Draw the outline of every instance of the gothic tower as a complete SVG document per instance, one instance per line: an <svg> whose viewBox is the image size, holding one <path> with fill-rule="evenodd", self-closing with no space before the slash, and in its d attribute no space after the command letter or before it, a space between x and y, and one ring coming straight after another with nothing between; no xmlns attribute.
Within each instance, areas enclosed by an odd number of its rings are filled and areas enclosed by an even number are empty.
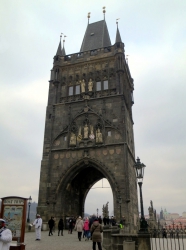
<svg viewBox="0 0 186 250"><path fill-rule="evenodd" d="M38 210L45 222L53 214L56 218L79 215L83 216L85 199L92 186L98 181L105 177L109 182L113 193L114 209L114 214L119 221L120 214L126 217L126 222L130 227L130 232L134 232L136 228L136 221L138 217L137 185L134 167L135 161L132 111L133 99L133 91L134 87L129 68L125 56L124 44L122 41L119 30L117 25L116 38L115 42L112 46L107 26L106 21L102 20L94 23L88 23L80 51L78 53L66 55L64 47L61 50L61 40L54 60L49 83L48 106L47 104L44 138L43 155L41 165Z"/></svg>

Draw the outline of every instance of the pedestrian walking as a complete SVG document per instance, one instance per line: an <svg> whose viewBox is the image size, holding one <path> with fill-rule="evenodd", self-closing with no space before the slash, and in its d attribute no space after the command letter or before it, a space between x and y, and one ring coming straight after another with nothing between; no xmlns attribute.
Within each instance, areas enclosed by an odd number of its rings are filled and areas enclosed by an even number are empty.
<svg viewBox="0 0 186 250"><path fill-rule="evenodd" d="M72 234L73 227L74 225L74 221L72 217L70 217L68 221L69 225L69 229L68 233Z"/></svg>
<svg viewBox="0 0 186 250"><path fill-rule="evenodd" d="M77 230L78 234L78 238L80 242L81 240L81 239L83 228L84 224L83 226L83 221L81 217L80 215L76 221L75 228L73 229Z"/></svg>
<svg viewBox="0 0 186 250"><path fill-rule="evenodd" d="M88 240L89 240L90 236L90 235L89 231L90 233L89 228L89 221L88 217L87 217L84 222L84 224L83 228L85 237L85 241Z"/></svg>
<svg viewBox="0 0 186 250"><path fill-rule="evenodd" d="M41 234L42 220L39 214L37 214L36 218L32 225L34 225L35 226L36 240L40 241L41 239Z"/></svg>
<svg viewBox="0 0 186 250"><path fill-rule="evenodd" d="M52 218L48 221L49 229L49 235L47 236L53 235L52 231L55 223L54 221L54 217L50 217Z"/></svg>
<svg viewBox="0 0 186 250"><path fill-rule="evenodd" d="M93 248L93 250L96 250L96 242L98 246L98 250L102 250L101 242L102 240L101 234L103 231L102 225L99 222L97 218L96 218L92 225L90 230L92 234Z"/></svg>
<svg viewBox="0 0 186 250"><path fill-rule="evenodd" d="M0 218L0 250L9 250L10 246L10 242L12 241L12 232L7 228L6 228L5 224L5 220Z"/></svg>
<svg viewBox="0 0 186 250"><path fill-rule="evenodd" d="M63 219L61 218L58 223L58 237L60 233L61 230L61 236L63 236L63 230L64 226Z"/></svg>

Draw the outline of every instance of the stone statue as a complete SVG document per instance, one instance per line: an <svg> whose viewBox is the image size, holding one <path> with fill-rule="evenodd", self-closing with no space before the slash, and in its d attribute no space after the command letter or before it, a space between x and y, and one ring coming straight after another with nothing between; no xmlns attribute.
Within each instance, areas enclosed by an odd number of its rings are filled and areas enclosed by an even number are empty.
<svg viewBox="0 0 186 250"><path fill-rule="evenodd" d="M89 137L90 139L94 139L95 137L93 130L93 126L91 124L90 127L90 133Z"/></svg>
<svg viewBox="0 0 186 250"><path fill-rule="evenodd" d="M96 131L96 142L98 143L102 143L103 142L102 137L102 132L101 134L99 127Z"/></svg>
<svg viewBox="0 0 186 250"><path fill-rule="evenodd" d="M70 146L75 146L76 144L76 136L72 131L71 133L70 142Z"/></svg>
<svg viewBox="0 0 186 250"><path fill-rule="evenodd" d="M82 140L81 127L80 125L78 132L77 140L80 141Z"/></svg>
<svg viewBox="0 0 186 250"><path fill-rule="evenodd" d="M81 82L80 80L81 89L81 93L85 93L85 81L84 78Z"/></svg>
<svg viewBox="0 0 186 250"><path fill-rule="evenodd" d="M84 139L88 139L88 132L89 128L88 130L88 126L89 125L85 124L84 129Z"/></svg>
<svg viewBox="0 0 186 250"><path fill-rule="evenodd" d="M93 90L93 83L91 78L90 77L88 84L88 90L91 91Z"/></svg>

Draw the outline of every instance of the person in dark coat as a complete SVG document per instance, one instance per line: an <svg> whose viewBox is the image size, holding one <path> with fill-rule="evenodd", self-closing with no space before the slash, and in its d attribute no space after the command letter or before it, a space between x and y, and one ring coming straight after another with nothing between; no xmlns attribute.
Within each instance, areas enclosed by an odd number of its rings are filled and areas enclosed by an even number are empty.
<svg viewBox="0 0 186 250"><path fill-rule="evenodd" d="M100 215L98 219L100 224L102 225L102 219Z"/></svg>
<svg viewBox="0 0 186 250"><path fill-rule="evenodd" d="M103 231L102 225L99 222L97 218L96 218L92 225L90 230L92 234L93 248L93 250L96 250L96 243L97 241L98 249L98 250L102 250L101 242L102 240L101 234Z"/></svg>
<svg viewBox="0 0 186 250"><path fill-rule="evenodd" d="M54 222L55 223L53 218L55 217L50 217L52 218L48 221L49 229L49 236L52 235L53 235L52 230L54 226Z"/></svg>
<svg viewBox="0 0 186 250"><path fill-rule="evenodd" d="M74 225L74 221L72 217L70 217L68 221L69 225L69 229L68 233L72 234L73 227Z"/></svg>
<svg viewBox="0 0 186 250"><path fill-rule="evenodd" d="M89 227L90 229L93 223L96 218L95 214L93 214L89 220Z"/></svg>
<svg viewBox="0 0 186 250"><path fill-rule="evenodd" d="M60 219L58 223L58 237L60 233L61 230L61 236L63 236L63 230L64 226L63 219Z"/></svg>
<svg viewBox="0 0 186 250"><path fill-rule="evenodd" d="M107 218L105 216L103 219L104 226L106 226L107 222Z"/></svg>

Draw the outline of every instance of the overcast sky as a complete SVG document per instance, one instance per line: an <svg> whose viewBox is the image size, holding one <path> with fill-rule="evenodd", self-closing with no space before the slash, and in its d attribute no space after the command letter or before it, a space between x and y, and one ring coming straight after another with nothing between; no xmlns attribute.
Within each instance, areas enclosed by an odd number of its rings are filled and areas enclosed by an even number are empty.
<svg viewBox="0 0 186 250"><path fill-rule="evenodd" d="M106 1L74 0L34 0L5 0L0 2L0 127L0 197L13 195L27 197L31 196L37 203L40 171L40 164L42 156L45 116L48 93L48 82L53 62L53 57L56 53L61 32L66 35L65 49L67 54L79 52L87 24L87 13L91 12L90 23L103 20L102 7L106 5L106 19L112 45L115 41L116 27L116 18L120 18L119 23L120 34L125 45L125 51L128 56L130 70L135 84L133 113L136 157L139 156L142 162L146 165L143 188L144 207L146 215L151 199L158 214L162 206L170 212L177 212L181 215L186 208L186 74L186 0L180 0L125 0ZM112 199L112 190L106 189L93 189L87 197L85 211L89 213L95 213L97 208L101 211L102 205L109 201L109 212L113 212ZM104 181L103 186L107 187L109 185ZM102 187L102 182L97 185Z"/></svg>

